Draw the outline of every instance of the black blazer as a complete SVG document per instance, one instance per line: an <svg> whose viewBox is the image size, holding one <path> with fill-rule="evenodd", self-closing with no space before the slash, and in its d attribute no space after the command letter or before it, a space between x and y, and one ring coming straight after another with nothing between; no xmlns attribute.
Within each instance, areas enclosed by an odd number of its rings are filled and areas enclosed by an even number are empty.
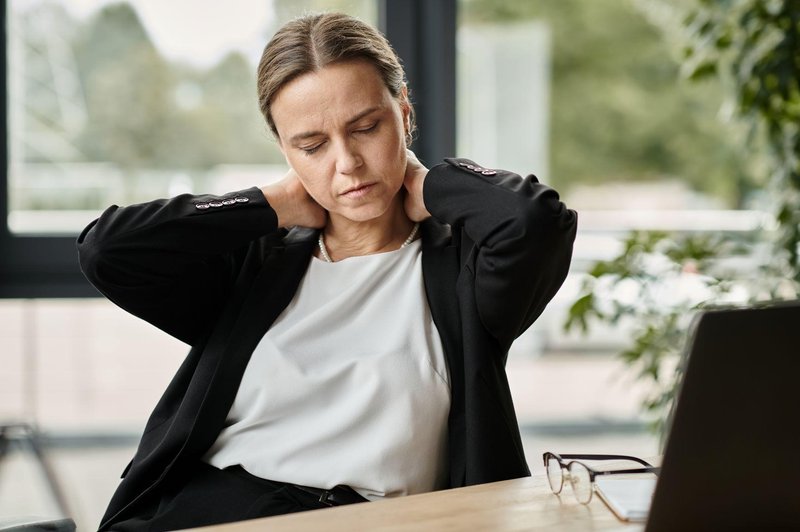
<svg viewBox="0 0 800 532"><path fill-rule="evenodd" d="M319 232L305 228L277 229L277 216L257 187L223 196L187 195L125 207L111 206L78 237L81 268L89 280L110 300L193 347L149 418L137 451L109 505L100 527L102 531L120 519L138 500L157 489L168 476L179 475L199 459L215 441L224 424L250 356L260 339L293 297L310 261ZM569 266L578 216L559 201L558 194L531 175L523 179L512 172L488 170L466 159L449 159L430 170L424 185L424 202L433 216L421 224L423 273L429 305L443 344L451 382L451 409L448 422L450 487L457 487L529 475L504 367L511 343L537 318L563 282Z"/></svg>

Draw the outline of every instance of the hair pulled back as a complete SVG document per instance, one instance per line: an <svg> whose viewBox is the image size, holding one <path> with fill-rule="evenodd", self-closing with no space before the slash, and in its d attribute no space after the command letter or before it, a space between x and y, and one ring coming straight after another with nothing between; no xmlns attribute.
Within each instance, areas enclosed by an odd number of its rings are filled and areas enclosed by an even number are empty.
<svg viewBox="0 0 800 532"><path fill-rule="evenodd" d="M359 59L366 60L376 68L391 95L397 99L401 98L402 90L405 85L405 75L399 59L384 36L372 26L350 16L339 13L324 13L303 16L287 23L280 28L265 47L258 67L257 78L257 87L259 106L273 134L279 137L271 112L271 106L276 95L287 83L304 74L315 72L330 64ZM413 112L411 108L406 140L409 144L415 126Z"/></svg>

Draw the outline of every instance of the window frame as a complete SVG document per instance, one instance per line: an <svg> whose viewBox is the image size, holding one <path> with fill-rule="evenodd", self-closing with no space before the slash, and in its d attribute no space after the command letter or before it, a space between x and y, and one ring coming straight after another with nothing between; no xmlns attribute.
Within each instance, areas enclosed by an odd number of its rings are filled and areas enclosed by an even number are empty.
<svg viewBox="0 0 800 532"><path fill-rule="evenodd" d="M413 146L422 161L430 165L455 152L455 76L456 0L378 0L379 26L392 44L405 65L418 123L418 137ZM3 30L2 51L4 59L0 73L2 84L0 88L3 103L0 118L4 134L0 154L3 170L0 174L0 287L0 298L75 298L100 296L80 272L75 244L76 235L60 236L13 234L8 226L9 200L8 182L7 51L6 0L0 0L0 26Z"/></svg>

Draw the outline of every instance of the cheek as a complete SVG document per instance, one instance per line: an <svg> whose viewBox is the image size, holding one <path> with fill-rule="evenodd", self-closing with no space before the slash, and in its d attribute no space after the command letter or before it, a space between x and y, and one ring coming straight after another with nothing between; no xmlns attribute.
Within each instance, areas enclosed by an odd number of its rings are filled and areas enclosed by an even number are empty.
<svg viewBox="0 0 800 532"><path fill-rule="evenodd" d="M389 167L393 167L401 163L404 158L405 152L405 144L401 129L397 128L398 124L390 123L381 135L370 140L370 146L369 150L373 155L373 164L376 164L385 170Z"/></svg>
<svg viewBox="0 0 800 532"><path fill-rule="evenodd" d="M381 158L387 173L395 180L402 180L405 174L406 158L406 149L404 139L402 132L394 131L389 140L383 144Z"/></svg>

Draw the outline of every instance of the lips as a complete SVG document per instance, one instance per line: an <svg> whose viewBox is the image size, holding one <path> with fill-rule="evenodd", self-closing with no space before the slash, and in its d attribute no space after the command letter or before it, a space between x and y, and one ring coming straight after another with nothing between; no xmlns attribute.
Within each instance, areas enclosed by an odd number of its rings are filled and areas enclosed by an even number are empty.
<svg viewBox="0 0 800 532"><path fill-rule="evenodd" d="M357 198L362 196L366 194L374 187L374 183L363 183L347 189L339 195L346 197L351 198Z"/></svg>

